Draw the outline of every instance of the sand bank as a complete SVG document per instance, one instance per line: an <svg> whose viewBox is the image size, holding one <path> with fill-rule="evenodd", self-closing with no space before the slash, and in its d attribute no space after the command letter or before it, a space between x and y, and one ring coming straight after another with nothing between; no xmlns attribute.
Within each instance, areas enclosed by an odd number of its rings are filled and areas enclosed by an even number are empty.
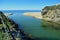
<svg viewBox="0 0 60 40"><path fill-rule="evenodd" d="M31 16L35 18L42 19L42 15L41 12L27 12L22 15L27 16Z"/></svg>

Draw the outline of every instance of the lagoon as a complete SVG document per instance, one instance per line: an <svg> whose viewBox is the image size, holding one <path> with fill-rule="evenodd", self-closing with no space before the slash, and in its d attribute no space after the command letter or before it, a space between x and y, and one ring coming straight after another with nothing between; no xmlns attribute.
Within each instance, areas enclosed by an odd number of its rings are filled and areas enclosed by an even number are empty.
<svg viewBox="0 0 60 40"><path fill-rule="evenodd" d="M19 13L16 12L16 13L12 12L13 13L13 15L9 16L10 19L14 20L18 24L20 29L23 29L25 33L26 33L32 36L33 38L51 38L51 39L53 38L54 39L56 38L56 39L59 39L60 38L60 31L59 30L52 30L52 29L48 29L49 28L45 29L41 26L42 20L41 19L33 18L32 16L24 16L22 15L24 12L22 13L20 12ZM28 12L27 10L26 12ZM10 11L11 12L11 11ZM31 11L30 11L31 12Z"/></svg>

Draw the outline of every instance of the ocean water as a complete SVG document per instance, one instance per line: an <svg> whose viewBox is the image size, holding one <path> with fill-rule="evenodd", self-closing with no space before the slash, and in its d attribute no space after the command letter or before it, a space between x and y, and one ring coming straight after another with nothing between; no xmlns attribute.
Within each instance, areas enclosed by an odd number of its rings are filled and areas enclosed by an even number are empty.
<svg viewBox="0 0 60 40"><path fill-rule="evenodd" d="M58 38L59 40L60 36L59 34L58 36L59 32L57 33L58 32L51 30L53 31L43 30L45 29L41 26L42 20L41 19L37 19L30 16L23 16L22 14L25 12L40 12L40 10L35 11L37 10L9 10L11 11L7 10L6 12L6 10L2 12L7 13L13 13L13 15L9 16L9 18L15 21L19 26L19 28L24 30L24 32L35 38L39 38L37 39L42 38L48 38L46 39L50 38L53 39Z"/></svg>

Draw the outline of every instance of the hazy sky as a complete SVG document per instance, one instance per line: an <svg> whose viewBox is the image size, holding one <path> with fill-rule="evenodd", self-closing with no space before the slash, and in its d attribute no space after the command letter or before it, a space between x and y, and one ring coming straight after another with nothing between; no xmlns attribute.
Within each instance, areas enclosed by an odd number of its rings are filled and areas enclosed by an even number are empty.
<svg viewBox="0 0 60 40"><path fill-rule="evenodd" d="M0 10L41 10L43 7L56 4L60 3L60 0L0 0Z"/></svg>

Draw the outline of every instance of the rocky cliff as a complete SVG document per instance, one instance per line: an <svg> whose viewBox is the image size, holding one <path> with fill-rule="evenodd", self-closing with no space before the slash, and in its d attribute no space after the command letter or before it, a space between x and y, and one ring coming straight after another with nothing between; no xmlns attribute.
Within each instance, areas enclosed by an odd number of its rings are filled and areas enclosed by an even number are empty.
<svg viewBox="0 0 60 40"><path fill-rule="evenodd" d="M60 4L56 5L50 6L46 6L45 8L43 8L41 13L42 13L43 18L45 18L51 21L55 22L59 22L60 24Z"/></svg>

